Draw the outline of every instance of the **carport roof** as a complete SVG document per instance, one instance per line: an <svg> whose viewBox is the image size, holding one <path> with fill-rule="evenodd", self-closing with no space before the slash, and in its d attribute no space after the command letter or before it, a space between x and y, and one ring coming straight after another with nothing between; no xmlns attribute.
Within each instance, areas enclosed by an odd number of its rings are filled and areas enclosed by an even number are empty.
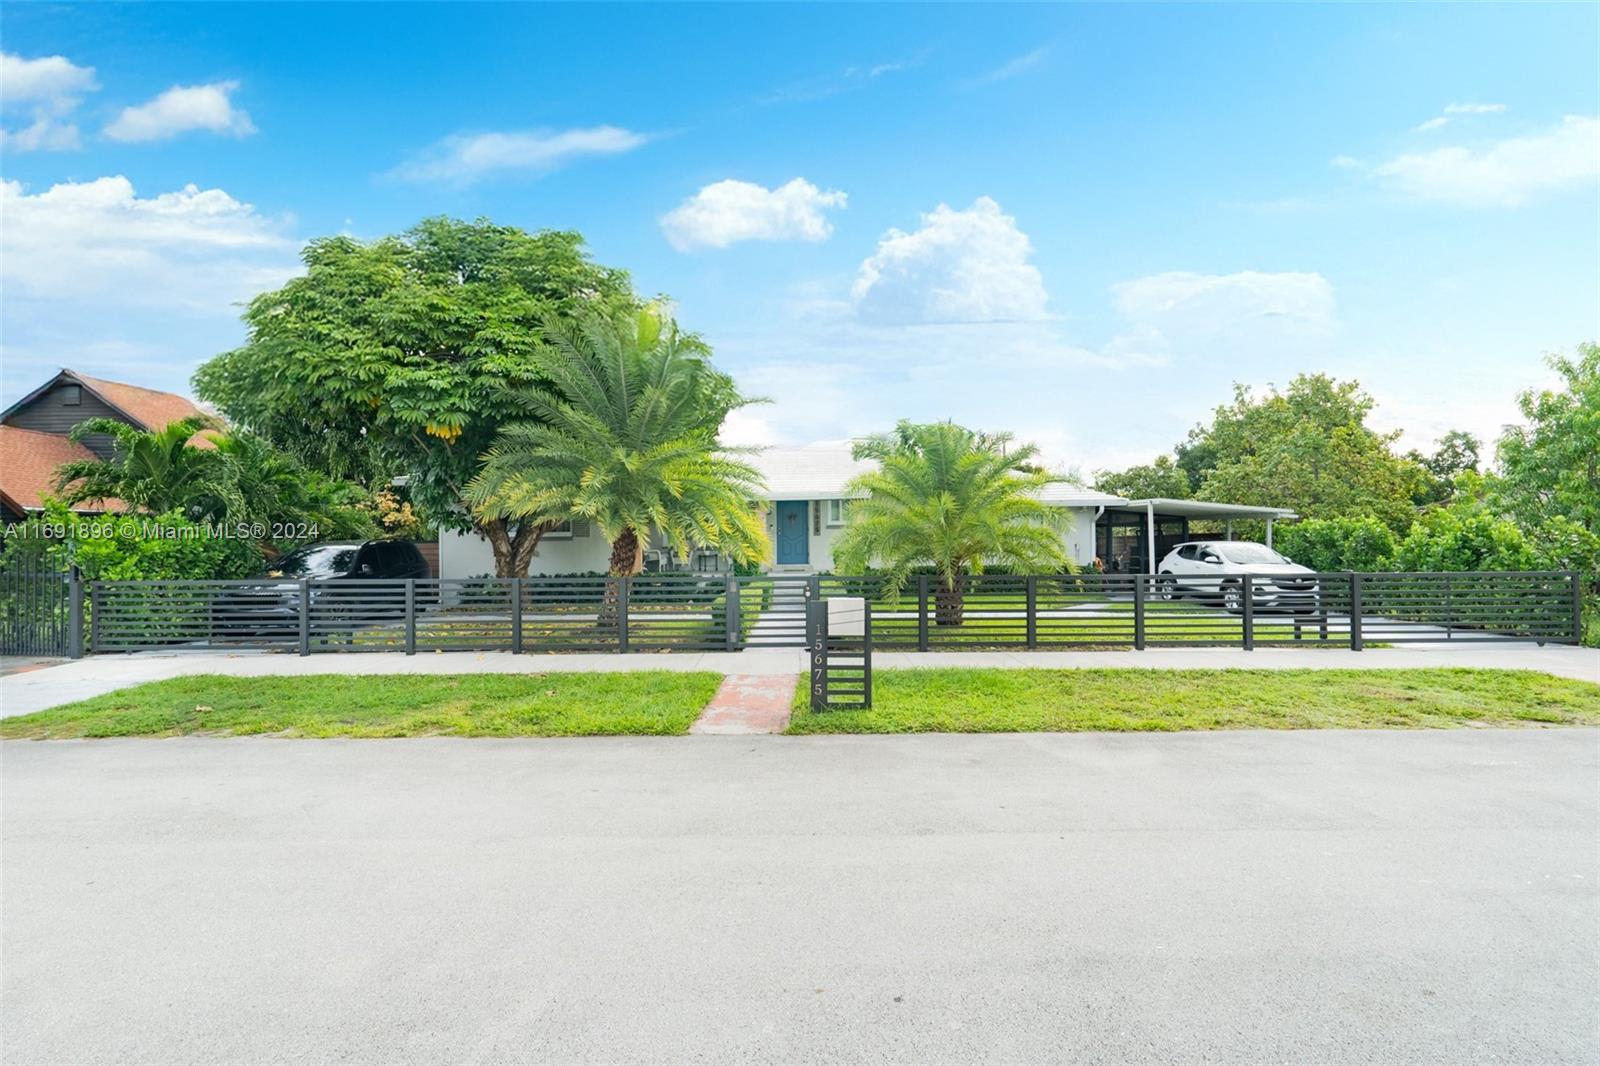
<svg viewBox="0 0 1600 1066"><path fill-rule="evenodd" d="M1297 513L1287 509L1248 505L1220 503L1189 499L1150 498L1129 501L1116 506L1143 511L1153 509L1156 513L1198 518L1253 519L1290 519L1298 517Z"/></svg>

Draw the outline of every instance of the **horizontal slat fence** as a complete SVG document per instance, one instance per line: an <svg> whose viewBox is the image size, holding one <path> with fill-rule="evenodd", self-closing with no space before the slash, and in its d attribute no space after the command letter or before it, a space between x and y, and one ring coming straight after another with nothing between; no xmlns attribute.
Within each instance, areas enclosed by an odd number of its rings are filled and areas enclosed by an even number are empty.
<svg viewBox="0 0 1600 1066"><path fill-rule="evenodd" d="M834 596L864 596L872 606L873 643L879 650L1073 649L1171 647L1329 646L1498 640L1576 643L1579 633L1580 580L1570 572L1262 575L1216 578L1105 574L967 576L952 590L937 577L917 576L894 594L881 577L674 575L476 579L289 581L114 581L89 584L90 651L101 652L194 648L319 652L509 651L526 653L706 651L804 647L807 602Z"/></svg>

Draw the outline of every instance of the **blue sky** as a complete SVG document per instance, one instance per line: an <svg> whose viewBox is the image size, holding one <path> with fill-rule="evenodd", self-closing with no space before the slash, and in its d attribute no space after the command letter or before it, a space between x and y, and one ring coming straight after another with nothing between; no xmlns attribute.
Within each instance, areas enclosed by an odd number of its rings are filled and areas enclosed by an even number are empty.
<svg viewBox="0 0 1600 1066"><path fill-rule="evenodd" d="M60 367L181 391L198 363L242 340L237 302L293 273L301 240L338 231L376 238L436 213L582 231L599 261L630 269L641 292L667 294L747 388L777 402L742 413L728 435L741 441L803 443L886 429L898 418L948 418L1037 440L1056 464L1088 470L1146 459L1169 446L1241 382L1259 386L1311 370L1358 378L1380 401L1378 420L1419 445L1457 425L1486 435L1514 415L1515 390L1546 379L1540 354L1600 336L1600 6L891 6L9 6L4 9L0 390L7 403Z"/></svg>

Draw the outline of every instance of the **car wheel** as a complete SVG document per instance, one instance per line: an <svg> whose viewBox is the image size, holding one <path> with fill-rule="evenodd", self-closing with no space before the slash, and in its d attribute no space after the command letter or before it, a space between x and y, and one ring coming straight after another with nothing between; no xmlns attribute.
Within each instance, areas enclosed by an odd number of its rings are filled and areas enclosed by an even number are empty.
<svg viewBox="0 0 1600 1066"><path fill-rule="evenodd" d="M1156 582L1156 591L1159 599L1168 601L1176 599L1178 595L1176 582L1169 572L1163 572Z"/></svg>
<svg viewBox="0 0 1600 1066"><path fill-rule="evenodd" d="M1222 587L1222 607L1230 613L1242 613L1243 607L1242 589L1237 584L1229 584Z"/></svg>

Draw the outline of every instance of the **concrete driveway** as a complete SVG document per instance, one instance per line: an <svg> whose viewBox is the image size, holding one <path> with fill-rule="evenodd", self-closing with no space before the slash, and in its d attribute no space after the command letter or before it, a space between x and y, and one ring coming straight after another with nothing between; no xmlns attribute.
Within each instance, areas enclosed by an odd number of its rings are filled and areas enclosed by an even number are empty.
<svg viewBox="0 0 1600 1066"><path fill-rule="evenodd" d="M202 739L8 743L3 746L3 1060L16 1063L818 1061L1595 1062L1600 1047L1600 731L1467 731L564 740L283 741Z"/></svg>

